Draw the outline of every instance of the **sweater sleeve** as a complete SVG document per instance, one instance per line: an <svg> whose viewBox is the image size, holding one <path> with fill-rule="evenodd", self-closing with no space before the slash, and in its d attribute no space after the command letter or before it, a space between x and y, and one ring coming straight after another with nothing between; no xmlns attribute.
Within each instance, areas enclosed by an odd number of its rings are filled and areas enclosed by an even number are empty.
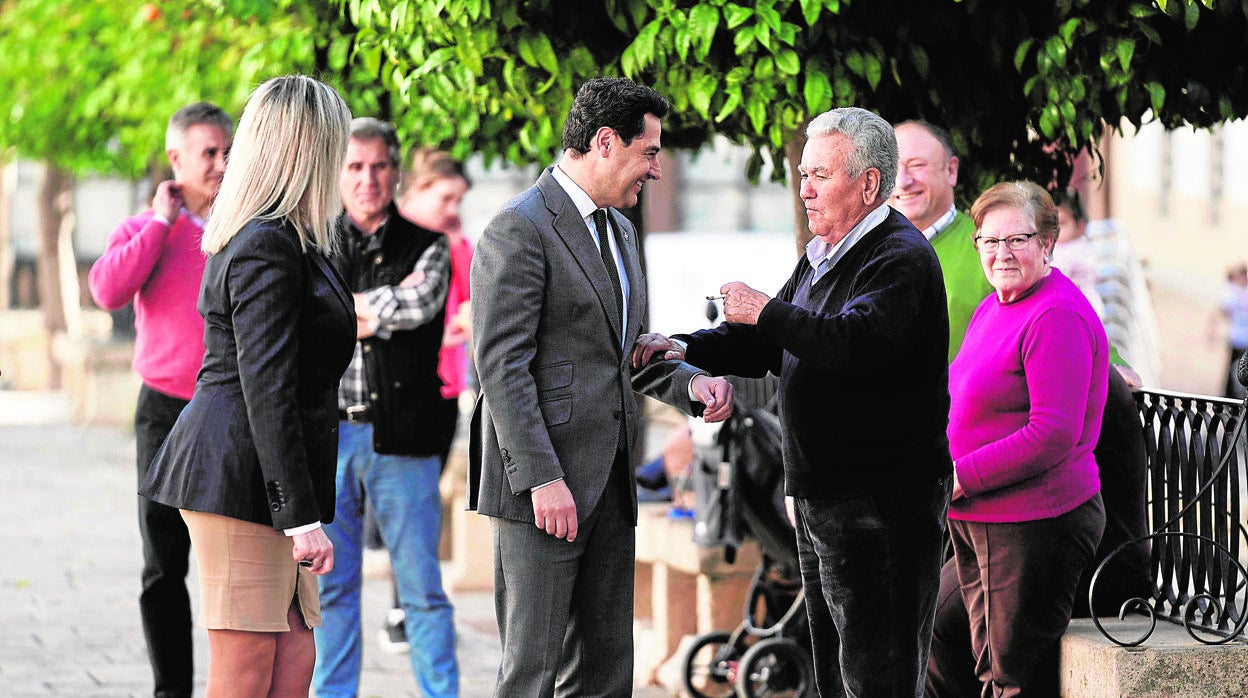
<svg viewBox="0 0 1248 698"><path fill-rule="evenodd" d="M780 294L766 304L759 316L757 328L763 339L781 346L799 361L831 371L853 371L867 363L876 363L883 359L900 360L907 343L897 339L931 323L926 314L923 294L928 285L920 281L931 272L921 266L915 256L898 250L885 250L865 264L855 278L844 281L854 285L844 305L836 308L805 308L791 302L794 279L786 287L790 294Z"/></svg>
<svg viewBox="0 0 1248 698"><path fill-rule="evenodd" d="M1018 430L958 458L956 464L958 479L967 495L972 496L1010 486L1033 477L1061 463L1064 457L1078 442L1084 428L1097 343L1094 332L1078 314L1067 309L1055 308L1040 314L1024 334L1020 347L1030 408L1026 422Z"/></svg>
<svg viewBox="0 0 1248 698"><path fill-rule="evenodd" d="M124 306L131 301L151 275L161 257L164 244L173 226L148 216L137 216L123 221L108 238L104 254L93 265L88 276L89 287L96 304L107 310L114 310Z"/></svg>

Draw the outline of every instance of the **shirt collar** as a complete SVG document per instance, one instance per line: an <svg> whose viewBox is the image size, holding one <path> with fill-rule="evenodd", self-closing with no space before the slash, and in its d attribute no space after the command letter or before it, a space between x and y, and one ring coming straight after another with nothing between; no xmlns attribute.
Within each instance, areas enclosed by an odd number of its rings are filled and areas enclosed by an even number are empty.
<svg viewBox="0 0 1248 698"><path fill-rule="evenodd" d="M584 190L566 173L556 164L551 171L552 176L568 195L583 219L588 219L598 207Z"/></svg>
<svg viewBox="0 0 1248 698"><path fill-rule="evenodd" d="M815 237L806 245L806 254L808 261L816 271L816 278L821 275L819 271L820 265L827 261L831 260L829 267L846 254L853 245L869 231L883 222L888 215L890 210L887 204L881 204L854 226L848 234L834 245L829 245L820 238Z"/></svg>
<svg viewBox="0 0 1248 698"><path fill-rule="evenodd" d="M930 226L922 231L930 243L937 235L945 230L953 221L957 214L956 205L951 205L950 209Z"/></svg>

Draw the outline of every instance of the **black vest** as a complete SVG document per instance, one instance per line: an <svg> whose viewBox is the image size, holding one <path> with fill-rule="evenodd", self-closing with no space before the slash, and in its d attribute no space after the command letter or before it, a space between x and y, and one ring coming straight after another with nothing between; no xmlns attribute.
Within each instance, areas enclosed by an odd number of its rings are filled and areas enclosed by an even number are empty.
<svg viewBox="0 0 1248 698"><path fill-rule="evenodd" d="M426 456L439 455L447 442L440 426L441 392L442 382L437 372L444 327L445 306L433 318L415 329L394 331L387 340L374 336L359 340L364 361L368 401L371 407L374 430L374 451L383 454ZM337 221L343 253L335 256L332 263L355 293L383 286L396 286L411 273L420 257L441 235L416 225L401 216L392 202L386 223L373 235L376 239L357 249L352 224L344 212Z"/></svg>

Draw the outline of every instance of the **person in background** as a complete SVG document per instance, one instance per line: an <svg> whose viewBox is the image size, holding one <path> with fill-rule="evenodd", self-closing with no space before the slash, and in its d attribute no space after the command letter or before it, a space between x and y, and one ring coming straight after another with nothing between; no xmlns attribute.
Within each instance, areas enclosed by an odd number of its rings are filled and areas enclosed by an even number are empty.
<svg viewBox="0 0 1248 698"><path fill-rule="evenodd" d="M1216 325L1224 321L1227 327L1226 339L1230 352L1230 360L1223 395L1228 398L1241 400L1244 396L1244 387L1240 385L1236 377L1236 366L1240 358L1248 348L1248 264L1241 261L1228 268L1226 274L1226 283L1217 309L1211 318L1210 325L1210 336L1216 336Z"/></svg>
<svg viewBox="0 0 1248 698"><path fill-rule="evenodd" d="M338 407L340 419L336 518L326 529L339 554L340 566L320 580L326 623L316 631L318 654L314 683L319 698L357 695L362 655L361 601L365 493L373 509L398 589L413 672L424 698L458 696L459 680L452 606L443 589L438 554L441 525L440 458L444 442L442 384L436 370L442 338L446 297L451 268L446 237L402 218L394 202L400 163L399 143L393 126L371 117L355 118L339 180L344 210L335 223L343 239L342 253L332 259L353 293L358 338L352 360L339 387Z"/></svg>
<svg viewBox="0 0 1248 698"><path fill-rule="evenodd" d="M204 323L196 309L205 260L200 248L205 220L220 188L234 123L222 109L204 101L183 106L168 120L165 148L174 177L157 185L150 209L121 222L107 240L106 250L89 271L88 284L96 304L110 311L134 303L136 331L133 366L142 380L135 411L137 478L141 483L152 460L193 393L204 352ZM189 570L190 538L178 510L141 497L138 501L139 529L143 552L142 587L139 604L156 698L189 698L193 686L192 611L185 579Z"/></svg>
<svg viewBox="0 0 1248 698"><path fill-rule="evenodd" d="M737 281L722 286L726 322L714 329L668 338L655 334L639 338L633 361L641 364L653 354L684 358L714 373L760 378L769 372L779 376L779 411L783 434L785 492L791 500L818 691L823 696L918 695L924 685L952 479L946 428L949 406L947 385L948 311L940 263L930 244L909 220L886 204L896 179L898 148L892 125L870 111L850 107L825 112L810 122L800 166L801 194L814 238L774 299ZM894 411L898 394L908 396L904 424L882 417Z"/></svg>
<svg viewBox="0 0 1248 698"><path fill-rule="evenodd" d="M579 87L563 128L563 156L528 189L496 212L479 241L472 268L473 339L481 383L470 447L469 504L490 518L494 544L495 600L502 652L495 697L632 696L635 529L638 514L632 453L641 418L634 391L657 398L708 421L722 421L732 413L732 385L678 361L661 361L630 371L628 353L643 327L648 301L636 229L618 209L636 206L644 184L660 178L661 120L670 110L669 102L655 91L625 78L594 78Z"/></svg>
<svg viewBox="0 0 1248 698"><path fill-rule="evenodd" d="M970 209L976 228L974 242L986 277L997 291L977 308L957 357L949 367L950 408L948 430L955 480L949 523L961 594L969 616L971 643L984 696L1058 695L1058 643L1068 625L1080 576L1089 564L1106 525L1094 450L1100 430L1108 391L1109 349L1103 325L1087 300L1064 274L1050 265L1058 231L1058 212L1048 193L1031 182L1000 183L984 192Z"/></svg>
<svg viewBox="0 0 1248 698"><path fill-rule="evenodd" d="M444 442L440 457L442 471L446 469L459 418L459 396L468 386L469 362L467 344L470 331L469 309L472 246L463 233L459 210L464 196L471 185L461 164L444 151L423 147L410 150L405 170L401 176L396 203L402 216L422 227L446 235L450 248L451 272L445 307L445 324L438 364L438 374L443 384L441 390L443 399L440 423L433 427L442 433ZM384 621L379 637L382 648L391 653L407 652L409 648L397 584L392 573L393 604ZM372 505L367 506L366 536L369 547L385 548L376 527ZM404 283L414 284L415 277Z"/></svg>
<svg viewBox="0 0 1248 698"><path fill-rule="evenodd" d="M349 291L324 256L334 245L332 219L339 205L335 181L346 146L350 113L336 91L308 77L290 76L267 80L252 93L240 121L239 133L201 244L207 256L199 307L205 321L205 355L192 398L148 470L139 494L182 511L197 556L202 617L210 638L207 698L306 698L316 653L312 630L321 622L315 578L334 569L334 549L322 526L334 518L334 459L337 447L335 385L351 357L355 328Z"/></svg>
<svg viewBox="0 0 1248 698"><path fill-rule="evenodd" d="M1105 304L1097 285L1100 280L1098 248L1086 234L1088 220L1078 190L1070 189L1055 198L1058 209L1059 223L1059 235L1052 254L1052 264L1063 272L1084 294L1100 316L1104 316Z"/></svg>
<svg viewBox="0 0 1248 698"><path fill-rule="evenodd" d="M445 324L438 365L438 374L442 380L444 446L442 450L442 468L446 467L459 416L459 395L468 388L469 362L467 344L470 332L468 305L471 294L470 274L473 248L461 229L460 206L471 185L462 165L445 152L430 148L417 148L409 154L406 171L402 177L397 200L399 210L404 217L418 225L446 236L450 250L451 272L446 301Z"/></svg>
<svg viewBox="0 0 1248 698"><path fill-rule="evenodd" d="M956 356L972 314L981 301L994 291L980 269L978 256L969 241L975 227L969 216L957 210L955 204L955 189L958 178L959 159L954 153L952 139L943 128L924 121L911 120L899 123L894 127L899 153L897 183L888 203L908 218L930 242L940 262L946 290L950 330L948 362Z"/></svg>

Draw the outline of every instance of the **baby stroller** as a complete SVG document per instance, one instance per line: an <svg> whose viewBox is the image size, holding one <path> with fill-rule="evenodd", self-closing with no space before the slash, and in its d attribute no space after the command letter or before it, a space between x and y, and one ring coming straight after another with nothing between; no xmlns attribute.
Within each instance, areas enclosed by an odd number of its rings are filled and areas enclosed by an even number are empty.
<svg viewBox="0 0 1248 698"><path fill-rule="evenodd" d="M719 464L699 463L695 478L697 498L694 541L703 546L724 546L728 562L734 561L736 546L748 535L756 540L763 555L746 598L743 622L732 631L713 631L696 637L685 653L683 687L692 698L713 698L777 696L815 696L814 674L809 652L809 635L794 533L785 512L780 424L774 410L775 379L737 382L735 414L725 422L716 439L716 449L721 457Z"/></svg>

